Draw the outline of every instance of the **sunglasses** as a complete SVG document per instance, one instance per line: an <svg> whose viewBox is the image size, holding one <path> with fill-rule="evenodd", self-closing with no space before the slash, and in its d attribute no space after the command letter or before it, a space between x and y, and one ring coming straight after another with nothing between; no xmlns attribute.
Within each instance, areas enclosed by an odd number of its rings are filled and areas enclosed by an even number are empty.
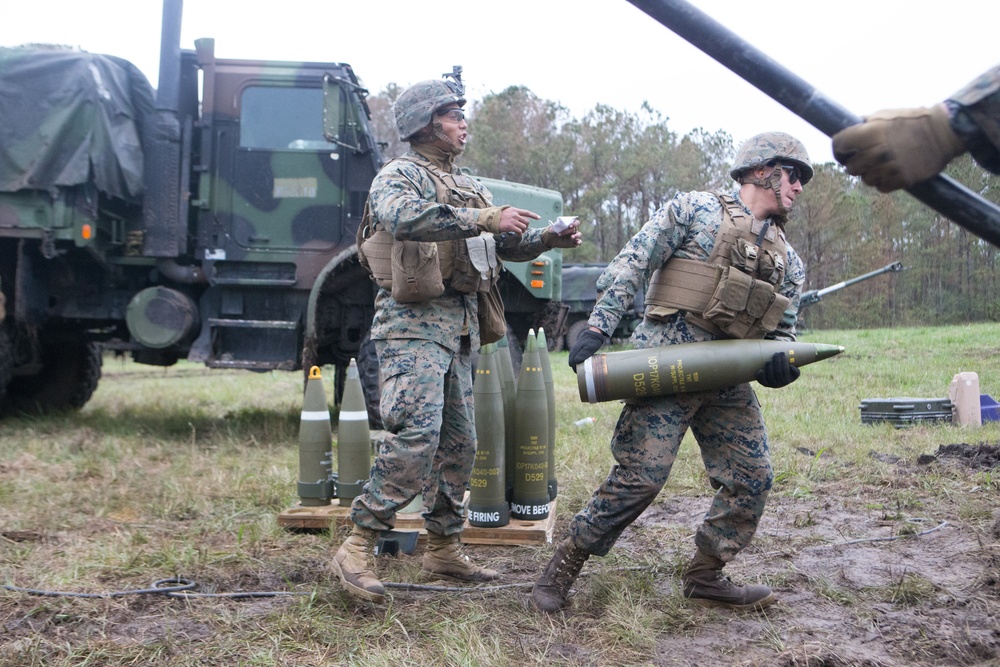
<svg viewBox="0 0 1000 667"><path fill-rule="evenodd" d="M796 166L786 165L782 164L781 168L788 171L789 176L788 177L789 183L792 184L799 182L801 175L801 170Z"/></svg>
<svg viewBox="0 0 1000 667"><path fill-rule="evenodd" d="M440 112L435 115L442 118L446 118L453 122L457 123L462 121L466 118L465 113L462 109L455 108Z"/></svg>

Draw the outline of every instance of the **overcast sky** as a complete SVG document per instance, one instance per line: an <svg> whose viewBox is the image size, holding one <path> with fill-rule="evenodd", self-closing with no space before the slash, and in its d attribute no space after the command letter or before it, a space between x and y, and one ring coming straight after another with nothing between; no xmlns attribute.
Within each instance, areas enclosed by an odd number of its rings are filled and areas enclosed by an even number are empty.
<svg viewBox="0 0 1000 667"><path fill-rule="evenodd" d="M405 86L463 65L469 97L476 99L512 85L525 85L539 97L564 104L578 119L599 103L636 113L644 101L669 118L668 127L682 134L699 127L730 132L736 144L760 131L784 130L804 140L815 163L832 160L828 138L624 0L417 0L185 0L181 48L191 49L196 38L214 37L217 57L348 62L373 94L392 82ZM692 3L799 76L837 104L859 115L883 108L925 105L940 101L1000 59L996 35L1000 6L995 0L814 0L757 2L729 0L702 0ZM0 23L0 46L34 42L66 44L131 60L157 84L161 0L6 0Z"/></svg>

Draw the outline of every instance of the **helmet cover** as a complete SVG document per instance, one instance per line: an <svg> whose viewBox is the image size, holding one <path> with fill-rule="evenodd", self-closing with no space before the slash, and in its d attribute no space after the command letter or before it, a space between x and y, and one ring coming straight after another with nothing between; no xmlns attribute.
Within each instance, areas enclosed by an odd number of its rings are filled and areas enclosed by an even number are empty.
<svg viewBox="0 0 1000 667"><path fill-rule="evenodd" d="M465 105L464 88L461 84L453 79L447 80L427 80L416 83L404 90L393 103L393 111L400 140L404 142L430 123L435 111L449 104L456 103L461 107Z"/></svg>

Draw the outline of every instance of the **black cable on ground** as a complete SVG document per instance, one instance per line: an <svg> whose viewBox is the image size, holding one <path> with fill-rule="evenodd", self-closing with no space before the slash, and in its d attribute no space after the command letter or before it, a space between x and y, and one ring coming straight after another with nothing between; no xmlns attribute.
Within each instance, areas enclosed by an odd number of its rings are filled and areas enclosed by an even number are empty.
<svg viewBox="0 0 1000 667"><path fill-rule="evenodd" d="M195 582L179 577L174 577L154 581L151 588L99 593L84 593L64 591L56 591L27 588L10 585L0 585L5 590L32 595L55 597L104 598L154 594L177 598L224 598L233 599L312 595L314 592L276 591L257 591L226 593L205 593L191 592L199 585ZM504 589L532 586L533 582L527 582L474 587L427 585L409 583L383 582L384 587L413 591L450 592L468 593L479 592L489 592Z"/></svg>
<svg viewBox="0 0 1000 667"><path fill-rule="evenodd" d="M153 581L152 588L98 593L85 593L61 591L55 591L26 588L9 585L1 585L5 590L39 596L62 597L95 598L103 598L120 597L130 595L153 594L162 594L174 596L182 591L191 590L198 586L195 582L177 577Z"/></svg>
<svg viewBox="0 0 1000 667"><path fill-rule="evenodd" d="M314 592L274 591L257 591L226 593L203 593L191 592L197 587L197 583L181 577L172 577L154 581L151 588L99 593L84 593L35 589L21 587L10 585L0 585L5 590L39 596L88 598L109 598L133 595L154 594L177 598L219 598L238 599L312 595ZM447 586L391 582L382 582L384 587L412 591L421 591L459 593L477 593L532 586L534 582L526 582L480 586ZM927 530L915 533L885 537L865 538L830 544L812 545L802 549L814 549L828 547L838 547L860 543L890 541L927 535L948 526L949 522L943 521L936 526ZM644 570L658 570L656 566L635 566L627 567L609 568L615 571ZM779 555L786 552L771 552L766 554L756 554L757 557ZM910 519L914 524L927 519Z"/></svg>

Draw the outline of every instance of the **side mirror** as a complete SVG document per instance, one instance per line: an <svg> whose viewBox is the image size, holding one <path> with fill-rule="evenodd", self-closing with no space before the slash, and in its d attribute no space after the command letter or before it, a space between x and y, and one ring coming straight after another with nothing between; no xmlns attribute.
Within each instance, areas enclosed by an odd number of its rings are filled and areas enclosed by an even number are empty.
<svg viewBox="0 0 1000 667"><path fill-rule="evenodd" d="M361 131L361 126L355 105L349 103L348 94L343 84L355 87L352 83L328 73L323 77L323 95L324 99L323 122L323 128L324 136L328 141L355 151L362 152L359 135Z"/></svg>

